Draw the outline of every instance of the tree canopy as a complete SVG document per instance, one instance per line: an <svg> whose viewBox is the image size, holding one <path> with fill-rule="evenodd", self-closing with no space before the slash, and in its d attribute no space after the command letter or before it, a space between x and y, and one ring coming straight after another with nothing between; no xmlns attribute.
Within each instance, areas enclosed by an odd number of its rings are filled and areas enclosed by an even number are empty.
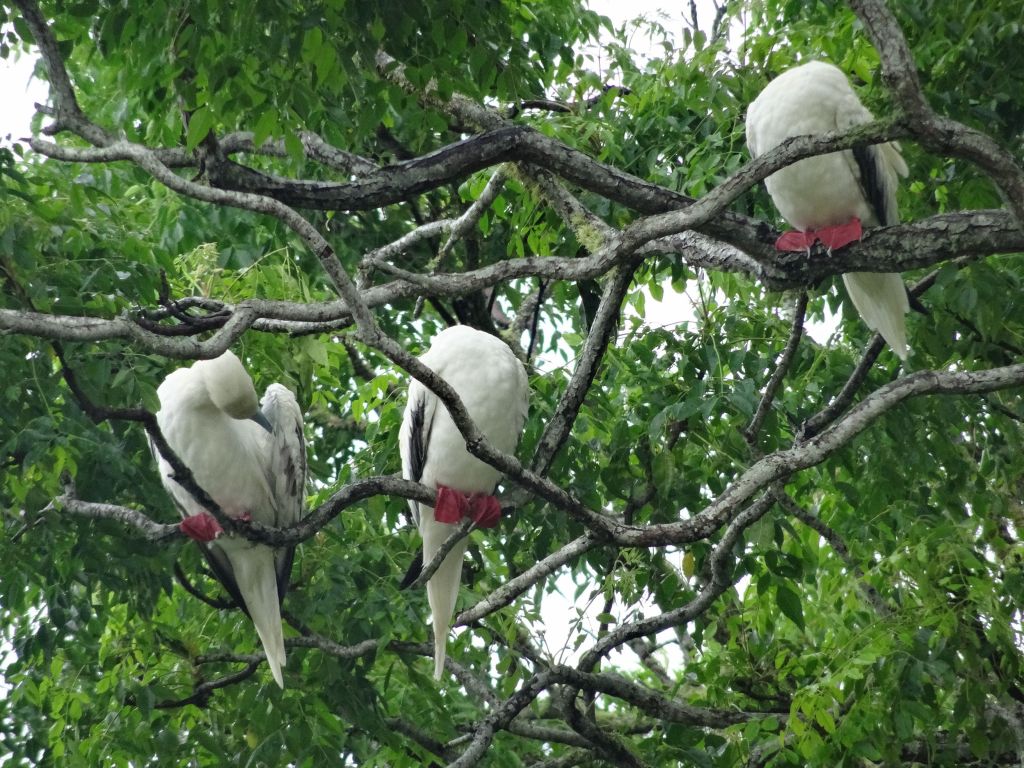
<svg viewBox="0 0 1024 768"><path fill-rule="evenodd" d="M37 52L50 92L30 139L0 147L0 501L2 505L3 758L9 765L473 765L506 766L1019 765L1024 753L1021 597L1024 593L1024 297L1024 58L1021 5L1013 0L721 1L709 23L692 16L679 30L651 21L620 26L570 0L192 3L20 0L3 7L0 57ZM238 534L276 544L301 542L285 609L286 689L274 686L253 627L218 586L182 534L149 450L158 384L172 369L234 349L261 390L276 380L295 390L306 417L310 516L289 530L240 525ZM458 321L500 335L529 367L532 409L516 457L471 439L472 452L504 471L501 525L472 534L444 680L433 682L424 590L398 590L420 540L406 518L406 498L433 500L433 490L401 480L396 436L411 375L439 393L470 438L475 427L416 359L437 331ZM760 180L802 156L899 139L911 173L899 192L902 221L832 255L776 253L778 218ZM743 140L744 109L774 75L813 57L842 67L878 120L855 131L795 139L751 162ZM909 317L912 357L904 367L845 302L838 275L851 270L902 272L921 310ZM670 301L678 321L665 327L643 321L648 301ZM811 322L835 328L825 342L804 333ZM568 633L567 648L548 643L556 627Z"/></svg>

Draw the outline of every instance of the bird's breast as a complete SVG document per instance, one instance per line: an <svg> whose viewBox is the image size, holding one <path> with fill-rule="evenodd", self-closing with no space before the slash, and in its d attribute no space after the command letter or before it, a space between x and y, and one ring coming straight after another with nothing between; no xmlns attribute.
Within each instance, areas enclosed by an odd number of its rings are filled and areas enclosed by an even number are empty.
<svg viewBox="0 0 1024 768"><path fill-rule="evenodd" d="M765 184L778 210L790 225L802 230L823 228L844 223L855 217L870 226L875 217L862 192L859 181L852 170L854 163L852 156L847 150L802 160L777 172L766 179Z"/></svg>
<svg viewBox="0 0 1024 768"><path fill-rule="evenodd" d="M522 406L516 400L522 397L519 389L521 373L513 367L519 363L509 355L494 359L461 359L446 371L446 377L460 397L477 426L495 448L505 453L514 452L522 427ZM438 410L432 429L422 481L428 486L445 485L465 493L491 493L502 475L499 471L470 454L463 437L444 407Z"/></svg>

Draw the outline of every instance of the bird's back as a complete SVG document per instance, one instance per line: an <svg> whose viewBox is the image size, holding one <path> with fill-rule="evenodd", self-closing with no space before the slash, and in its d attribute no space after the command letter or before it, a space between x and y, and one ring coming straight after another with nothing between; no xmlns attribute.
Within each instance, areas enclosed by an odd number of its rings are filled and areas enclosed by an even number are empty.
<svg viewBox="0 0 1024 768"><path fill-rule="evenodd" d="M268 447L268 433L253 421L233 419L217 408L203 392L202 384L189 375L192 369L179 369L168 376L157 390L162 405L157 414L158 424L170 447L189 468L197 482L227 514L234 516L250 513L261 522L273 523L271 498L265 470ZM198 514L204 511L188 492L172 479L173 469L163 457L158 457L161 476L165 486L188 515Z"/></svg>
<svg viewBox="0 0 1024 768"><path fill-rule="evenodd" d="M811 62L786 71L771 82L747 109L747 143L753 156L764 154L791 137L839 131L870 121L873 116L860 102L844 74L834 66L821 62ZM857 216L868 227L880 223L860 187L860 172L850 149L801 160L773 174L764 181L781 215L793 226L801 230L814 229L837 225Z"/></svg>
<svg viewBox="0 0 1024 768"><path fill-rule="evenodd" d="M507 453L514 452L525 420L527 383L524 369L508 347L500 339L464 326L455 326L444 331L436 337L430 350L421 357L421 361L444 378L457 392L477 426L497 450ZM430 446L421 481L428 486L447 485L466 493L492 493L501 473L470 454L457 427L445 408L437 407L430 431ZM411 387L423 388L417 381Z"/></svg>

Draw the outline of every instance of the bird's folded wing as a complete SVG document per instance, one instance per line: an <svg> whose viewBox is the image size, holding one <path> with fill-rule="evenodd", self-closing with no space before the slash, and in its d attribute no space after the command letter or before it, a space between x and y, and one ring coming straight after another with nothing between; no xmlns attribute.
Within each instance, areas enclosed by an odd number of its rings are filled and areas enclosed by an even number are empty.
<svg viewBox="0 0 1024 768"><path fill-rule="evenodd" d="M307 467L302 413L293 393L282 385L272 384L267 389L261 403L261 411L271 426L271 431L266 469L266 475L273 497L276 527L285 527L298 522L304 514L304 502L306 490L306 473ZM288 585L295 547L280 548L275 555L279 599L283 600Z"/></svg>

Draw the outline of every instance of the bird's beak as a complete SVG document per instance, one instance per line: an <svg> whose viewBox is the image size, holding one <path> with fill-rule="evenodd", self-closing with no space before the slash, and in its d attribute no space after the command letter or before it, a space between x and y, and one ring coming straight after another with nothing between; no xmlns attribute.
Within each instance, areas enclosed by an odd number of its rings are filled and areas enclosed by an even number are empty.
<svg viewBox="0 0 1024 768"><path fill-rule="evenodd" d="M257 411L254 415L249 417L249 420L253 421L263 428L269 433L273 433L273 428L271 424L261 411Z"/></svg>

